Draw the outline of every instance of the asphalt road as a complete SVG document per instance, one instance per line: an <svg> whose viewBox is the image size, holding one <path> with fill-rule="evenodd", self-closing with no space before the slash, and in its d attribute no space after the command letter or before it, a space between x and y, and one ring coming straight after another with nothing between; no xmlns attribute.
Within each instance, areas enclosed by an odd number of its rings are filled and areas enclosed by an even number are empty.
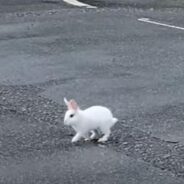
<svg viewBox="0 0 184 184"><path fill-rule="evenodd" d="M111 1L105 1L103 8L91 9L79 8L67 5L61 1L54 3L39 1L12 1L2 1L0 11L0 141L0 183L5 184L37 183L50 184L72 183L147 184L184 184L184 100L183 96L184 90L184 64L183 60L184 40L184 31L145 23L138 21L139 18L146 17L161 22L178 26L184 26L183 19L184 15L183 10L175 7L158 9L141 7L113 6L105 5ZM79 105L83 108L98 104L111 108L113 113L120 121L114 126L110 140L104 145L93 142L80 142L76 144L71 144L71 139L74 133L72 129L63 125L63 117L66 109L63 102L63 97L74 98L78 101Z"/></svg>
<svg viewBox="0 0 184 184"><path fill-rule="evenodd" d="M88 3L88 4L100 7L106 7L115 8L123 7L130 8L136 8L147 9L151 8L156 9L175 8L184 8L184 1L182 0L148 0L113 0L92 0L94 1L88 0L81 0L81 2Z"/></svg>

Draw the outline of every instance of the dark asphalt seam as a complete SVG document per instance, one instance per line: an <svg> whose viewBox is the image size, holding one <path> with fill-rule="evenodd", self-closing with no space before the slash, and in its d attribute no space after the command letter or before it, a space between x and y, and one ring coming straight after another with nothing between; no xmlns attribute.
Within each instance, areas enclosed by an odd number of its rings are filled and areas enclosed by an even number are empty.
<svg viewBox="0 0 184 184"><path fill-rule="evenodd" d="M101 0L92 0L94 1L86 0L79 0L83 3L89 4L93 6L102 7L111 7L119 8L117 7L132 8L149 9L151 8L156 9L173 8L184 8L184 4L182 3L176 5L176 3L171 4L167 3L163 4L158 1L153 2L141 3L141 1L132 2L130 1L121 2L117 2Z"/></svg>
<svg viewBox="0 0 184 184"><path fill-rule="evenodd" d="M42 0L42 3L55 4L59 4L61 2L57 0Z"/></svg>

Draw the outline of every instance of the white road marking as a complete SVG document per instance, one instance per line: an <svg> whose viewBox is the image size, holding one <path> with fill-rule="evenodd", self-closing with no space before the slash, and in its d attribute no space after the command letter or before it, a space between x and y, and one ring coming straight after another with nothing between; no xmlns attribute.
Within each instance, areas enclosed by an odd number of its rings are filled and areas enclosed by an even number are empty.
<svg viewBox="0 0 184 184"><path fill-rule="evenodd" d="M76 0L62 0L65 2L72 5L80 7L93 8L98 8L96 6L92 6L78 1Z"/></svg>
<svg viewBox="0 0 184 184"><path fill-rule="evenodd" d="M137 20L139 21L148 23L162 26L166 27L173 28L181 30L184 30L184 27L182 27L171 25L158 22L154 21L152 21L148 18L141 18Z"/></svg>

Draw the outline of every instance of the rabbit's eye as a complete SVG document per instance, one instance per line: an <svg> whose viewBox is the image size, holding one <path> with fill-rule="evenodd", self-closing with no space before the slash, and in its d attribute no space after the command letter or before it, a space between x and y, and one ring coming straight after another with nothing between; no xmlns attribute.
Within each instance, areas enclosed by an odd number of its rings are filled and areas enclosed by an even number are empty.
<svg viewBox="0 0 184 184"><path fill-rule="evenodd" d="M71 114L70 117L72 118L74 115L75 114Z"/></svg>

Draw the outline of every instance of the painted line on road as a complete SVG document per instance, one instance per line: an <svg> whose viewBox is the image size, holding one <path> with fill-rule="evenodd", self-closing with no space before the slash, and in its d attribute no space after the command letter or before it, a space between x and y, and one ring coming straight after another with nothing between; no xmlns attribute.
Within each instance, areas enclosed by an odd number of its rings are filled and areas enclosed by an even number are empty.
<svg viewBox="0 0 184 184"><path fill-rule="evenodd" d="M76 0L62 0L65 2L72 5L80 7L93 8L98 8L96 6L92 6L88 4L83 3Z"/></svg>
<svg viewBox="0 0 184 184"><path fill-rule="evenodd" d="M137 20L143 22L157 25L171 28L179 29L180 30L184 30L184 27L174 26L175 25L166 24L159 22L153 21L148 18L140 18Z"/></svg>

